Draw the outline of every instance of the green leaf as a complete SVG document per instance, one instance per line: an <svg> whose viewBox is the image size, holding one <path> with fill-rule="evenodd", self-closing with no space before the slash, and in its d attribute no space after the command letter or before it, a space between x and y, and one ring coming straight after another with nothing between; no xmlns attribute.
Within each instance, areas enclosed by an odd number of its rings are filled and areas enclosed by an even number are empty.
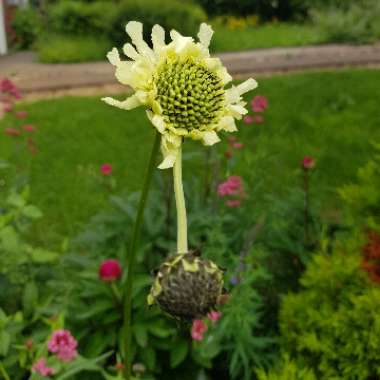
<svg viewBox="0 0 380 380"><path fill-rule="evenodd" d="M28 317L32 315L34 310L37 305L38 301L38 290L37 286L34 282L30 282L26 284L24 289L22 301L24 314Z"/></svg>
<svg viewBox="0 0 380 380"><path fill-rule="evenodd" d="M138 345L142 347L146 347L148 339L148 334L147 329L144 325L140 324L139 324L132 326L133 332L134 334Z"/></svg>
<svg viewBox="0 0 380 380"><path fill-rule="evenodd" d="M145 363L149 370L154 370L156 363L156 353L154 349L150 347L146 347L145 349L141 351L141 356L143 360L144 364Z"/></svg>
<svg viewBox="0 0 380 380"><path fill-rule="evenodd" d="M184 361L188 353L189 349L189 347L187 342L188 341L182 340L176 344L175 345L171 350L170 355L170 362L171 368L175 368L176 367Z"/></svg>
<svg viewBox="0 0 380 380"><path fill-rule="evenodd" d="M105 312L110 309L114 309L114 305L112 301L108 299L103 299L105 300L100 300L95 302L90 306L86 309L86 311L77 313L76 318L79 319L86 319L91 318L97 315Z"/></svg>
<svg viewBox="0 0 380 380"><path fill-rule="evenodd" d="M0 333L0 356L7 356L10 346L11 340L11 336L8 332L4 331L3 331L1 332Z"/></svg>
<svg viewBox="0 0 380 380"><path fill-rule="evenodd" d="M58 253L39 248L30 248L28 254L29 252L32 261L36 263L43 264L51 263L57 261L59 257Z"/></svg>
<svg viewBox="0 0 380 380"><path fill-rule="evenodd" d="M22 209L22 214L27 217L31 219L38 219L42 217L43 215L41 211L35 206L31 205L28 205Z"/></svg>
<svg viewBox="0 0 380 380"><path fill-rule="evenodd" d="M12 193L7 199L7 204L17 208L21 208L25 206L26 202L24 198L20 195L16 193Z"/></svg>

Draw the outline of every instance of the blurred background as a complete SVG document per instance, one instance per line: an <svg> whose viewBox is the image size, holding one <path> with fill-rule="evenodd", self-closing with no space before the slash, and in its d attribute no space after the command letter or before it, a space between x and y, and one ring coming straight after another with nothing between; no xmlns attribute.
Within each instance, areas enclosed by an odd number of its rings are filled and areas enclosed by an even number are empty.
<svg viewBox="0 0 380 380"><path fill-rule="evenodd" d="M122 290L129 263L126 257L142 181L154 134L143 108L127 111L106 106L99 98L113 94L122 100L131 90L117 83L112 66L105 59L107 51L130 42L124 27L130 19L143 22L146 42L150 43L150 28L158 22L167 32L172 29L196 37L201 22L208 22L214 30L210 53L222 59L236 84L250 76L258 81L259 87L244 97L248 111L235 134L221 135L221 142L207 149L191 140L184 145L184 179L188 213L190 246L225 269L226 300L213 314L185 325L169 318L156 307L148 308L145 301L152 282L151 274L175 248L176 220L171 171L155 170L138 250L132 321L134 380L371 380L380 379L380 167L380 0L41 0L0 0L0 379L123 380Z"/></svg>

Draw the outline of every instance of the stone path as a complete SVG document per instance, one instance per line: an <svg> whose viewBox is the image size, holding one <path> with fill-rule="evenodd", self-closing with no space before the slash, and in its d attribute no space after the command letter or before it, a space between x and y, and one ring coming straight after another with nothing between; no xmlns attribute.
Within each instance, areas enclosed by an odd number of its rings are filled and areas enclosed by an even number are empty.
<svg viewBox="0 0 380 380"><path fill-rule="evenodd" d="M242 78L250 75L255 76L314 69L322 69L363 66L373 66L380 67L380 44L359 46L345 45L327 45L304 47L262 49L240 52L218 54L232 75L236 78ZM106 93L115 93L126 90L121 86L117 85L112 66L106 62L67 64L44 64L38 63L34 54L30 52L22 52L0 58L0 76L11 77L24 94L36 97L57 96L64 94L91 94L95 92Z"/></svg>

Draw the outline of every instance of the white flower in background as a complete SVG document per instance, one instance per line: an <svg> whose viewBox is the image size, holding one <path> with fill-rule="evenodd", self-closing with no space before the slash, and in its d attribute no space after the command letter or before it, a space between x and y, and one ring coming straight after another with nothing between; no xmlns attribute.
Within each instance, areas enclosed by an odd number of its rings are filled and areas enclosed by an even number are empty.
<svg viewBox="0 0 380 380"><path fill-rule="evenodd" d="M164 159L158 168L165 169L173 166L183 139L187 137L196 140L201 140L204 145L212 145L220 141L217 132L222 131L232 132L237 131L234 119L240 119L247 111L241 95L257 87L257 82L251 78L237 86L225 89L225 85L232 80L226 69L218 58L211 58L208 48L214 31L206 24L201 24L198 36L200 42L195 42L192 37L185 37L173 29L170 33L171 43L165 44L165 30L156 24L151 31L153 50L143 39L143 25L133 20L125 26L133 44L128 43L123 46L123 53L132 60L122 61L115 47L107 55L110 63L116 67L116 77L122 84L131 86L135 93L124 101L119 101L109 97L103 98L106 103L122 109L129 110L142 105L146 105L148 118L162 135L161 148Z"/></svg>

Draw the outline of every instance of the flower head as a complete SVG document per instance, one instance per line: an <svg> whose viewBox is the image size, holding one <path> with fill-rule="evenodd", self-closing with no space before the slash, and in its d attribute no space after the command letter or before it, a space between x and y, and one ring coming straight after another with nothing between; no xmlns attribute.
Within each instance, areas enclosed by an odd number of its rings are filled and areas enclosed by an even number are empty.
<svg viewBox="0 0 380 380"><path fill-rule="evenodd" d="M208 328L204 321L200 319L195 319L192 324L191 333L192 338L193 340L202 341L204 337L204 333L207 332Z"/></svg>
<svg viewBox="0 0 380 380"><path fill-rule="evenodd" d="M16 117L21 119L26 118L28 114L27 111L17 111L15 114Z"/></svg>
<svg viewBox="0 0 380 380"><path fill-rule="evenodd" d="M254 121L254 117L250 115L246 115L245 117L244 115L243 122L246 124L252 124Z"/></svg>
<svg viewBox="0 0 380 380"><path fill-rule="evenodd" d="M308 170L314 168L315 164L315 159L309 156L305 156L301 162L301 166L304 170Z"/></svg>
<svg viewBox="0 0 380 380"><path fill-rule="evenodd" d="M263 112L268 106L268 101L266 97L258 95L254 97L251 102L252 111L255 112Z"/></svg>
<svg viewBox="0 0 380 380"><path fill-rule="evenodd" d="M3 110L6 114L7 113L11 112L13 108L13 104L10 102L5 102L3 105Z"/></svg>
<svg viewBox="0 0 380 380"><path fill-rule="evenodd" d="M208 313L207 316L209 320L215 323L221 318L222 314L221 312L216 311L212 311Z"/></svg>
<svg viewBox="0 0 380 380"><path fill-rule="evenodd" d="M61 329L54 331L48 343L48 350L52 353L56 354L58 358L63 362L69 362L76 358L78 354L76 349L77 347L77 342L75 338L71 334L68 330Z"/></svg>
<svg viewBox="0 0 380 380"><path fill-rule="evenodd" d="M4 133L9 136L12 136L17 137L21 135L21 133L18 129L10 127L4 129Z"/></svg>
<svg viewBox="0 0 380 380"><path fill-rule="evenodd" d="M111 175L113 171L113 167L112 165L108 163L105 163L101 165L100 170L102 175L105 176L109 176Z"/></svg>
<svg viewBox="0 0 380 380"><path fill-rule="evenodd" d="M49 377L49 376L54 374L54 369L52 368L47 367L46 360L45 358L41 358L35 362L32 368L32 372L37 373L42 376L45 377Z"/></svg>
<svg viewBox="0 0 380 380"><path fill-rule="evenodd" d="M165 31L161 26L155 25L152 30L153 50L143 39L143 26L140 22L132 21L125 26L133 44L128 43L124 45L123 52L131 61L122 61L115 47L107 56L111 64L116 67L116 77L123 84L131 86L136 92L124 101L119 101L108 97L102 99L109 104L127 110L143 105L147 106L147 114L154 127L162 134L161 147L164 159L158 168L162 169L172 167L176 160L183 138L189 138L202 141L203 145L212 145L220 141L217 132L222 131L233 132L237 130L234 119L240 119L246 114L245 103L242 99L243 94L257 87L256 80L250 79L237 86L225 90L225 86L232 79L218 58L211 58L208 48L214 31L206 24L201 24L198 36L199 42L195 42L192 37L185 37L173 29L170 34L172 40L169 44L165 44Z"/></svg>
<svg viewBox="0 0 380 380"><path fill-rule="evenodd" d="M121 276L122 270L120 264L117 260L113 259L109 259L102 262L99 268L99 275L100 279L106 282L111 282L116 280Z"/></svg>
<svg viewBox="0 0 380 380"><path fill-rule="evenodd" d="M254 123L258 124L262 124L264 121L264 117L261 115L255 115L253 119Z"/></svg>
<svg viewBox="0 0 380 380"><path fill-rule="evenodd" d="M31 133L35 132L35 128L34 126L30 124L25 124L27 125L23 125L22 128L25 131L29 133Z"/></svg>
<svg viewBox="0 0 380 380"><path fill-rule="evenodd" d="M230 176L226 181L218 185L218 195L221 197L233 195L239 195L241 194L243 190L242 185L242 181L241 177L237 176Z"/></svg>

